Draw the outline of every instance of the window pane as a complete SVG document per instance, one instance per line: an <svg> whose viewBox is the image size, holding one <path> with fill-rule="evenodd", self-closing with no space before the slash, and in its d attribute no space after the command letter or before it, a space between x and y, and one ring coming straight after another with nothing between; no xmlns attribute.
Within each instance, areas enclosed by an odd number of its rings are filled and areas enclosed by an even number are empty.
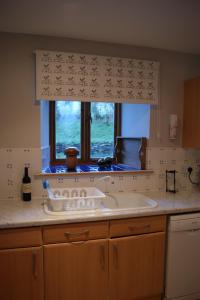
<svg viewBox="0 0 200 300"><path fill-rule="evenodd" d="M122 119L121 130L121 135L127 137L145 137L149 138L150 132L150 115L151 105L149 104L135 104L123 103L121 107L122 107L121 115Z"/></svg>
<svg viewBox="0 0 200 300"><path fill-rule="evenodd" d="M95 102L91 103L91 115L92 119L91 126L91 147L90 151L91 155L90 154L91 158L100 158L108 156L113 157L114 147L114 104L112 103Z"/></svg>
<svg viewBox="0 0 200 300"><path fill-rule="evenodd" d="M63 152L65 148L70 147L77 147L79 150L79 156L80 158L81 144L81 103L76 101L56 101L55 111L56 117L55 132L56 130L56 159L64 159L65 157L64 153Z"/></svg>

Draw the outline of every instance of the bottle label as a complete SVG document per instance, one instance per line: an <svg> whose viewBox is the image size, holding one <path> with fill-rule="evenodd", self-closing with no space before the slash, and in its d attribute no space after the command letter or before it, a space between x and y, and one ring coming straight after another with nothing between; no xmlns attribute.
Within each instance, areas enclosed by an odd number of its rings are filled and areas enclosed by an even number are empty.
<svg viewBox="0 0 200 300"><path fill-rule="evenodd" d="M22 184L22 193L31 193L31 183L25 183L27 184Z"/></svg>

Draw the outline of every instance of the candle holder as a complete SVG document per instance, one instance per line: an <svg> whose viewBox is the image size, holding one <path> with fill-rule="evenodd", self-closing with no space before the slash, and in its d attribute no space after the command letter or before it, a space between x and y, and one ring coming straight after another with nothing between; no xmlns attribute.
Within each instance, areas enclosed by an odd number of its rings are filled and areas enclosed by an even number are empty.
<svg viewBox="0 0 200 300"><path fill-rule="evenodd" d="M166 170L166 192L176 193L176 172L178 171L174 170Z"/></svg>

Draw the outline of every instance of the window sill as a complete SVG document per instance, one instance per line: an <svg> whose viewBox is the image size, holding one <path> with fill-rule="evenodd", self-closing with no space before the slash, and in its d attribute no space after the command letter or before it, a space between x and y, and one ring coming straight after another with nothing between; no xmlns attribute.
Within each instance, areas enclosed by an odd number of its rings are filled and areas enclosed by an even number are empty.
<svg viewBox="0 0 200 300"><path fill-rule="evenodd" d="M58 177L63 176L67 176L88 175L109 174L116 174L120 175L127 174L146 174L153 173L153 171L151 170L140 170L132 167L128 165L120 164L116 165L111 165L111 167L107 168L100 168L96 165L83 165L77 166L76 170L74 171L68 171L66 166L63 165L53 166L46 168L40 173L39 173L34 176L44 177L48 176L53 177L57 176Z"/></svg>

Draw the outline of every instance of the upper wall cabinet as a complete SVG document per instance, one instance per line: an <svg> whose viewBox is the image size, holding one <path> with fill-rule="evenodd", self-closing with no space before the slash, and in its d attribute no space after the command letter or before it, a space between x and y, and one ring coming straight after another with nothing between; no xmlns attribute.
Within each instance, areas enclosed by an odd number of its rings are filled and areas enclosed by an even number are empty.
<svg viewBox="0 0 200 300"><path fill-rule="evenodd" d="M183 147L188 148L200 148L200 77L197 78L185 81L184 86L184 108L183 129Z"/></svg>

